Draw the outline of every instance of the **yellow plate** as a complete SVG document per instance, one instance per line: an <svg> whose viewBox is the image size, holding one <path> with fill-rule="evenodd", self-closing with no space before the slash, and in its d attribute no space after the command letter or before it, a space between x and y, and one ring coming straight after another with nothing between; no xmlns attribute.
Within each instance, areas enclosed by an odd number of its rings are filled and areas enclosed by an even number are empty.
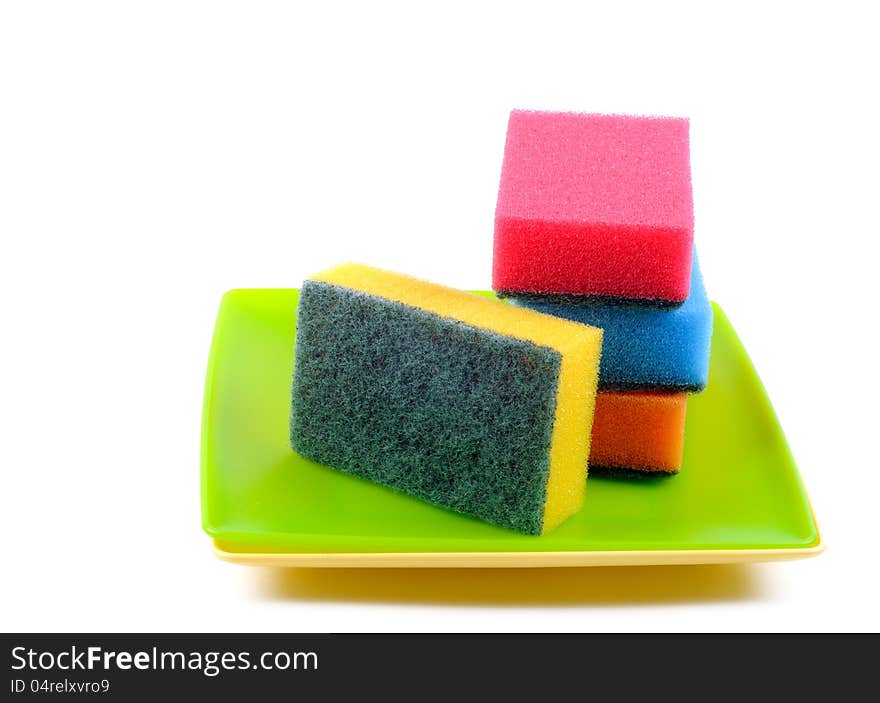
<svg viewBox="0 0 880 703"><path fill-rule="evenodd" d="M220 559L241 565L285 567L391 567L422 568L430 567L459 568L468 567L473 568L626 566L742 563L795 560L815 556L824 551L824 545L819 541L814 547L789 549L673 550L584 551L560 552L438 552L416 553L403 552L381 553L278 553L254 551L252 547L228 545L214 540L214 552Z"/></svg>

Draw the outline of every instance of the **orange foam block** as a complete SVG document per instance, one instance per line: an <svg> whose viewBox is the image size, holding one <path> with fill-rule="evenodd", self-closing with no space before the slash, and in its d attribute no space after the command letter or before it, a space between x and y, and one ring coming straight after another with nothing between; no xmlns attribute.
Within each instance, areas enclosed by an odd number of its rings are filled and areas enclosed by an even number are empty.
<svg viewBox="0 0 880 703"><path fill-rule="evenodd" d="M591 469L626 469L655 472L676 473L680 470L682 461L687 398L687 393L615 392L598 392L596 402L589 463Z"/></svg>

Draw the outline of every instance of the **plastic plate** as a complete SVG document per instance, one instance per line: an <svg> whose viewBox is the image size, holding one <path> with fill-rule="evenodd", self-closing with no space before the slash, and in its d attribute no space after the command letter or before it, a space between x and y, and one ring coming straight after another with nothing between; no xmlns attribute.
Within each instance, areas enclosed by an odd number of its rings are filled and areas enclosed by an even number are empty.
<svg viewBox="0 0 880 703"><path fill-rule="evenodd" d="M546 537L525 536L440 508L302 458L288 448L288 424L298 290L294 289L231 290L222 299L211 349L204 400L201 479L203 528L213 539L217 556L237 563L312 566L559 566L741 562L803 558L823 550L809 501L781 429L759 379L730 322L717 304L708 390L689 399L683 467L679 476L638 480L589 478L584 509Z"/></svg>

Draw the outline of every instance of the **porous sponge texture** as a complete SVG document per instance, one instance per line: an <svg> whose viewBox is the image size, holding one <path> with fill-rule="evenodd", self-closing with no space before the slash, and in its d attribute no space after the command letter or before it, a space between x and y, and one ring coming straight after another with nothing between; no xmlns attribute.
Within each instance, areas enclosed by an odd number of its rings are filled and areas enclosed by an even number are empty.
<svg viewBox="0 0 880 703"><path fill-rule="evenodd" d="M689 125L687 119L549 112L513 111L509 119L495 218L493 288L501 294L527 293L544 297L563 294L604 299L637 299L659 304L681 303L688 295L693 237L693 209L689 148Z"/></svg>
<svg viewBox="0 0 880 703"><path fill-rule="evenodd" d="M680 471L684 445L687 396L684 392L671 394L635 392L603 392L597 395L590 461L592 467L604 469L620 469L651 472L676 473Z"/></svg>
<svg viewBox="0 0 880 703"><path fill-rule="evenodd" d="M706 292L698 261L694 255L689 295L681 307L662 309L606 304L569 304L517 299L512 302L534 310L602 328L605 334L600 373L600 389L653 389L701 391L708 381L713 315L712 307Z"/></svg>
<svg viewBox="0 0 880 703"><path fill-rule="evenodd" d="M442 506L530 534L546 533L582 505L602 335L599 330L366 266L349 263L325 272L306 282L300 293L290 435L293 448L309 458L403 491Z"/></svg>

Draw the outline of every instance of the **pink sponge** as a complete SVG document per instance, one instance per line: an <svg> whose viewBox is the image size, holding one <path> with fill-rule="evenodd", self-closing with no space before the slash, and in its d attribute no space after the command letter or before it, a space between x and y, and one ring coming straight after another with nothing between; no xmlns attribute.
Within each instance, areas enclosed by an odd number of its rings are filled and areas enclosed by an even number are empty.
<svg viewBox="0 0 880 703"><path fill-rule="evenodd" d="M636 299L655 304L679 304L688 297L693 239L693 209L689 155L689 125L687 119L548 112L514 111L510 114L495 221L493 286L499 293L542 297L571 296L607 299Z"/></svg>

